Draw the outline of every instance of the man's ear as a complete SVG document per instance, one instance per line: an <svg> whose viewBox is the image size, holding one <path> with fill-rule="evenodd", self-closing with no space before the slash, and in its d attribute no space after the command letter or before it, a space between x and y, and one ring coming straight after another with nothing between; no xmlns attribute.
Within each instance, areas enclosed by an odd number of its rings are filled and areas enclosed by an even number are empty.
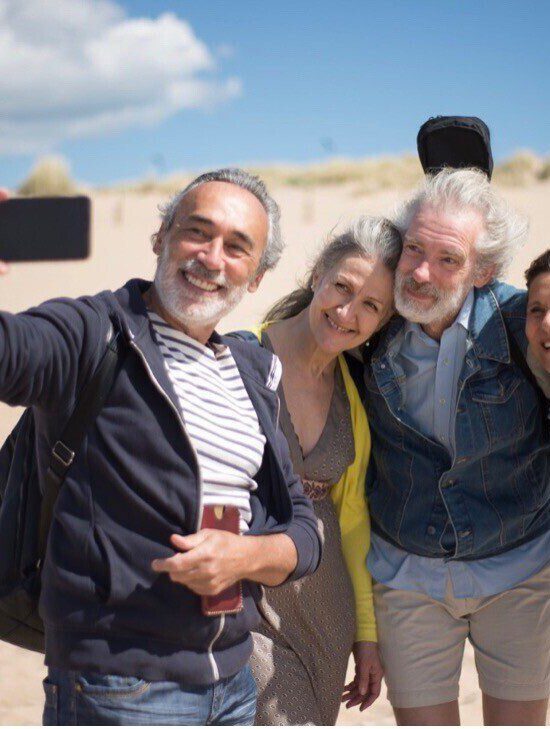
<svg viewBox="0 0 550 729"><path fill-rule="evenodd" d="M254 277L247 287L247 292L252 293L256 291L265 273L265 271Z"/></svg>
<svg viewBox="0 0 550 729"><path fill-rule="evenodd" d="M166 231L165 224L163 221L158 231L152 236L153 244L153 251L158 257L162 249L164 238Z"/></svg>
<svg viewBox="0 0 550 729"><path fill-rule="evenodd" d="M475 287L480 288L486 285L494 278L495 266L486 267L480 268L476 274L475 274L473 283Z"/></svg>

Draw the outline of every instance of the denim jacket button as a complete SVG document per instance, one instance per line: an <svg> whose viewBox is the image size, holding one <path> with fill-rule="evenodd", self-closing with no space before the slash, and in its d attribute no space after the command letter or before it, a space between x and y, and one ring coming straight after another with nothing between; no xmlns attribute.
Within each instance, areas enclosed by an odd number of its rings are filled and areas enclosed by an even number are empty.
<svg viewBox="0 0 550 729"><path fill-rule="evenodd" d="M453 485L454 485L455 481L451 479L450 479L442 483L443 488L444 487L449 487Z"/></svg>
<svg viewBox="0 0 550 729"><path fill-rule="evenodd" d="M427 529L427 533L430 535L434 535L436 531L436 529L433 525L429 525Z"/></svg>

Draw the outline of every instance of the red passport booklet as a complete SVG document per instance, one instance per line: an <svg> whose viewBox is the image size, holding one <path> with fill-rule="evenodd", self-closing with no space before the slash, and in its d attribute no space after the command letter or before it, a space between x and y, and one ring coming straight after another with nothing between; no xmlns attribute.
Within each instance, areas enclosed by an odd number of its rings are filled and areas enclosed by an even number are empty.
<svg viewBox="0 0 550 729"><path fill-rule="evenodd" d="M202 613L206 616L216 616L236 613L243 609L242 594L242 585L240 581L216 595L201 596ZM206 505L203 509L203 515L201 528L218 529L227 531L239 535L239 510L236 506Z"/></svg>

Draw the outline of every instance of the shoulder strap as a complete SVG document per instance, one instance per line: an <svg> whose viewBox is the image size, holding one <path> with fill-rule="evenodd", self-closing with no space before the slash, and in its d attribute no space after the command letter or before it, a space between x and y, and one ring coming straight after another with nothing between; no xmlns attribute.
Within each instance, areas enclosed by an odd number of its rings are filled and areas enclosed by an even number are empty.
<svg viewBox="0 0 550 729"><path fill-rule="evenodd" d="M84 437L88 429L97 417L103 406L110 391L127 350L122 341L122 334L111 325L108 334L108 342L105 352L92 377L84 387L72 413L60 437L52 448L49 465L46 475L40 514L38 552L41 561L44 557L53 511L60 489Z"/></svg>
<svg viewBox="0 0 550 729"><path fill-rule="evenodd" d="M253 331L249 330L238 330L230 332L226 336L233 337L253 344L260 345L261 342L257 335Z"/></svg>

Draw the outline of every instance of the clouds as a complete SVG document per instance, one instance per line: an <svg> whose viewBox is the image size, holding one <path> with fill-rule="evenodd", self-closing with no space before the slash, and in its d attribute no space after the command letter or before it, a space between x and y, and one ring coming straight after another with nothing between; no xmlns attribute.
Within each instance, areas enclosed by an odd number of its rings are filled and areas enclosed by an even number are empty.
<svg viewBox="0 0 550 729"><path fill-rule="evenodd" d="M0 154L40 152L68 139L97 135L136 126L152 125L184 109L209 108L241 95L241 84L238 78L220 78L214 56L187 22L168 12L152 19L128 17L122 7L108 0L0 0Z"/></svg>

